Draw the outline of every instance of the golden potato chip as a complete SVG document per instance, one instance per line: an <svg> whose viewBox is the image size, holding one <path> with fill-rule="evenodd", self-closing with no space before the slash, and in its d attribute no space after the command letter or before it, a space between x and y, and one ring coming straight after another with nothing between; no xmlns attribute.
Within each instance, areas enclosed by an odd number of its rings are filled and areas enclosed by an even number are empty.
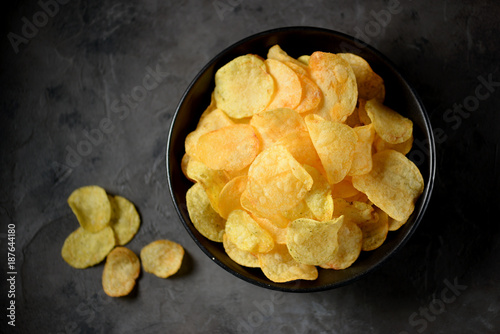
<svg viewBox="0 0 500 334"><path fill-rule="evenodd" d="M319 156L326 171L328 181L332 184L340 182L347 174L351 168L355 148L357 141L357 136L353 129L346 125L336 122L327 121L316 115L311 114L305 117L305 121L313 144Z"/></svg>
<svg viewBox="0 0 500 334"><path fill-rule="evenodd" d="M309 65L310 56L308 55L303 55L299 57L298 60L306 65Z"/></svg>
<svg viewBox="0 0 500 334"><path fill-rule="evenodd" d="M308 165L313 167L321 172L326 175L321 161L312 142L308 131L304 130L296 131L287 134L275 142L276 145L281 145L285 147L300 164L304 165Z"/></svg>
<svg viewBox="0 0 500 334"><path fill-rule="evenodd" d="M185 140L185 151L187 154L196 158L196 152L195 148L197 144L200 137L205 134L212 131L228 126L235 124L222 110L218 109L214 109L205 115L199 122L196 129L190 133L188 135Z"/></svg>
<svg viewBox="0 0 500 334"><path fill-rule="evenodd" d="M397 230L406 223L407 220L396 220L392 218L389 217L388 220L388 230L391 231L395 231Z"/></svg>
<svg viewBox="0 0 500 334"><path fill-rule="evenodd" d="M296 205L292 208L284 211L280 213L289 221L293 221L297 219L303 218L312 219L316 219L315 215L314 214L307 204L305 200L305 198L301 201Z"/></svg>
<svg viewBox="0 0 500 334"><path fill-rule="evenodd" d="M254 204L258 211L267 214L271 214L290 209L303 199L311 188L313 183L313 179L307 172L282 145L274 145L261 152L254 161L249 170L247 188L248 196Z"/></svg>
<svg viewBox="0 0 500 334"><path fill-rule="evenodd" d="M259 264L265 276L273 282L280 283L302 279L300 280L315 280L318 276L318 272L316 267L312 265L301 264L294 260L290 254L286 245L276 244L273 250L267 253L257 255L259 260Z"/></svg>
<svg viewBox="0 0 500 334"><path fill-rule="evenodd" d="M108 254L102 276L102 285L105 292L108 296L115 297L127 296L133 289L136 283L136 280L140 273L140 263L136 254L130 250L124 247L117 247Z"/></svg>
<svg viewBox="0 0 500 334"><path fill-rule="evenodd" d="M119 196L108 196L112 209L112 214L110 222L110 227L114 230L117 245L122 246L128 243L136 234L140 226L140 217L134 205L130 201L123 197Z"/></svg>
<svg viewBox="0 0 500 334"><path fill-rule="evenodd" d="M108 226L96 233L92 233L80 227L69 235L64 242L61 252L63 259L71 266L78 269L81 269L96 265L104 260L108 254L114 247L116 242L112 228Z"/></svg>
<svg viewBox="0 0 500 334"><path fill-rule="evenodd" d="M210 202L213 209L218 213L219 197L220 193L226 184L230 180L227 174L223 171L218 170L214 170L208 167L204 164L196 160L191 158L188 162L186 170L186 175L187 173L189 179L193 180L198 183L200 183L205 190Z"/></svg>
<svg viewBox="0 0 500 334"><path fill-rule="evenodd" d="M336 198L333 200L334 204L334 208L333 217L337 217L344 216L344 220L350 221L355 223L358 225L366 221L372 220L374 217L374 211L373 207L369 204L357 201L351 202L341 198Z"/></svg>
<svg viewBox="0 0 500 334"><path fill-rule="evenodd" d="M213 209L207 194L201 184L196 183L187 191L186 198L186 203L189 215L194 226L203 236L210 240L218 242L222 242L224 231L226 221Z"/></svg>
<svg viewBox="0 0 500 334"><path fill-rule="evenodd" d="M362 251L370 251L375 249L381 246L385 240L387 236L388 232L388 218L387 214L378 208L375 208L375 213L372 220L368 220L363 222L358 225L361 229L363 236L363 242Z"/></svg>
<svg viewBox="0 0 500 334"><path fill-rule="evenodd" d="M274 241L271 235L264 229L244 210L233 210L226 221L225 232L229 241L236 245L239 249L253 253L264 253L270 251L274 246Z"/></svg>
<svg viewBox="0 0 500 334"><path fill-rule="evenodd" d="M286 227L287 227L289 222L288 221L284 224L272 222L272 221L266 218L256 216L252 216L253 219L264 229L273 237L275 243L282 244L286 244L286 235L287 231ZM279 227L280 225L285 227Z"/></svg>
<svg viewBox="0 0 500 334"><path fill-rule="evenodd" d="M384 150L389 149L395 150L405 155L409 153L412 147L413 143L413 136L412 136L407 140L401 143L397 144L391 144L384 141L381 137L377 136L375 136L374 142L373 144L376 152L379 152Z"/></svg>
<svg viewBox="0 0 500 334"><path fill-rule="evenodd" d="M269 104L273 96L275 89L275 85L272 77L267 71L264 61L257 56L253 55L243 55L232 60L217 71L215 75L215 89L214 94L217 106L219 108L226 112L228 116L238 119L251 116L264 110Z"/></svg>
<svg viewBox="0 0 500 334"><path fill-rule="evenodd" d="M391 144L396 144L404 142L409 139L412 135L413 124L411 120L401 115L395 111L377 101L375 98L366 102L365 107L367 113L371 120L377 134L385 141Z"/></svg>
<svg viewBox="0 0 500 334"><path fill-rule="evenodd" d="M300 130L303 131L307 130L305 123L301 116L294 110L287 108L281 108L279 109L269 110L253 116L249 124L254 127L262 143L262 150L270 146L281 138L289 134Z"/></svg>
<svg viewBox="0 0 500 334"><path fill-rule="evenodd" d="M278 60L282 62L289 62L299 66L306 67L306 65L300 61L290 56L283 50L281 48L279 45L273 45L268 51L267 58L269 59L273 59Z"/></svg>
<svg viewBox="0 0 500 334"><path fill-rule="evenodd" d="M302 86L298 76L292 69L280 61L272 59L267 59L265 62L268 73L272 76L275 81L275 93L267 109L271 110L279 108L295 108L300 102L302 98Z"/></svg>
<svg viewBox="0 0 500 334"><path fill-rule="evenodd" d="M349 198L357 195L360 193L352 184L352 179L350 176L346 176L343 180L339 182L332 186L332 197L335 198Z"/></svg>
<svg viewBox="0 0 500 334"><path fill-rule="evenodd" d="M234 124L203 134L198 140L195 150L195 157L210 168L216 170L237 171L243 169L251 163L260 151L260 142L252 126L243 124Z"/></svg>
<svg viewBox="0 0 500 334"><path fill-rule="evenodd" d="M392 150L384 150L373 155L373 165L372 170L368 174L357 176L352 176L353 186L367 195L369 199L378 207L387 213L391 217L397 220L406 220L410 216L414 209L415 202L423 191L424 187L424 182L419 170L406 156L399 152Z"/></svg>
<svg viewBox="0 0 500 334"><path fill-rule="evenodd" d="M109 225L111 214L111 207L105 190L98 186L84 186L73 191L67 201L74 214L82 227L86 230L93 233L98 232L102 230Z"/></svg>
<svg viewBox="0 0 500 334"><path fill-rule="evenodd" d="M348 62L335 54L316 51L310 57L309 64L311 76L320 89L323 95L323 103L317 113L325 119L340 122L344 122L347 118L353 112L357 102L358 94L355 75Z"/></svg>
<svg viewBox="0 0 500 334"><path fill-rule="evenodd" d="M375 135L375 131L372 124L356 127L353 129L357 135L357 141L354 149L354 153L351 167L348 175L360 175L368 173L372 167L372 148Z"/></svg>
<svg viewBox="0 0 500 334"><path fill-rule="evenodd" d="M236 177L228 182L224 187L220 193L219 198L219 206L218 204L219 213L223 218L227 219L229 215L233 210L238 209L243 209L241 202L241 196L243 192L246 188L247 179L248 179L246 175Z"/></svg>
<svg viewBox="0 0 500 334"><path fill-rule="evenodd" d="M359 97L368 100L374 98L383 103L385 96L385 86L382 78L374 72L366 60L359 56L349 53L339 53L338 55L348 62L352 69L355 75Z"/></svg>
<svg viewBox="0 0 500 334"><path fill-rule="evenodd" d="M229 240L226 234L224 234L223 239L223 245L224 249L229 257L234 261L239 264L243 266L250 267L259 267L259 261L257 257L251 253L240 249L233 243Z"/></svg>
<svg viewBox="0 0 500 334"><path fill-rule="evenodd" d="M298 76L302 86L302 99L298 105L293 109L301 114L313 111L318 107L322 100L321 91L316 83L310 78L307 70L303 67L290 62L286 62L286 65L296 72Z"/></svg>
<svg viewBox="0 0 500 334"><path fill-rule="evenodd" d="M319 221L327 221L331 219L334 210L333 205L333 200L331 194L331 189L327 179L316 169L312 166L304 165L304 167L309 174L313 179L313 186L306 195L304 199L305 202L313 214L315 219Z"/></svg>
<svg viewBox="0 0 500 334"><path fill-rule="evenodd" d="M328 262L321 265L322 268L329 269L334 269L338 270L350 267L358 258L362 249L363 239L363 235L361 229L354 223L347 220L344 220L341 227L339 229L337 235L338 247L334 254L333 258Z"/></svg>
<svg viewBox="0 0 500 334"><path fill-rule="evenodd" d="M258 209L257 200L253 200L249 195L246 188L241 195L240 202L242 206L246 211L250 213L255 220L258 218L264 218L278 228L286 228L290 222L279 212L273 213L265 213L259 210Z"/></svg>
<svg viewBox="0 0 500 334"><path fill-rule="evenodd" d="M190 178L187 172L188 168L189 162L191 158L187 153L185 153L181 161L181 169L186 178L187 178L192 182L196 182L196 181Z"/></svg>
<svg viewBox="0 0 500 334"><path fill-rule="evenodd" d="M287 247L292 257L299 263L311 265L320 265L328 262L332 259L334 254L338 247L337 237L337 233L343 222L343 216L329 221L321 222L310 219L298 219L290 223L287 229Z"/></svg>
<svg viewBox="0 0 500 334"><path fill-rule="evenodd" d="M145 272L151 273L161 278L167 278L177 273L181 266L185 252L183 247L178 243L168 240L161 239L150 243L142 248L140 254L140 258Z"/></svg>
<svg viewBox="0 0 500 334"><path fill-rule="evenodd" d="M358 108L357 106L358 117L360 121L363 125L368 125L372 123L372 122L366 111L365 106L367 101L363 99L360 98L358 101Z"/></svg>

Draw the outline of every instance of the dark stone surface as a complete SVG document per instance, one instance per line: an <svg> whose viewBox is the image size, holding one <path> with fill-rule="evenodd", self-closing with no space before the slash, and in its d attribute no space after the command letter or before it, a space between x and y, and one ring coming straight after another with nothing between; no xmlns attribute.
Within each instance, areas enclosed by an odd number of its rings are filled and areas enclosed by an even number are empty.
<svg viewBox="0 0 500 334"><path fill-rule="evenodd" d="M499 219L495 211L499 208L500 40L498 21L500 6L494 1L426 1L402 2L377 31L377 21L391 6L391 2L313 1L286 1L282 2L230 0L205 1L68 1L44 17L42 3L32 0L2 5L3 25L0 82L1 105L0 242L2 270L0 289L2 313L0 332L39 333L252 333L495 333L500 331L500 310ZM438 166L434 194L426 216L406 246L377 271L351 285L331 291L308 294L290 294L264 290L233 277L213 263L196 246L179 222L168 194L164 158L168 130L175 107L190 81L209 59L230 44L259 31L294 25L318 26L348 33L374 46L392 60L418 92L425 105L436 133ZM133 293L125 298L108 298L101 289L102 264L85 270L72 269L62 259L59 252L66 236L78 225L65 200L73 189L92 183L133 200L142 216L142 227L127 247L138 253L145 244L162 237L182 243L188 253L180 273L167 281L143 272ZM15 224L15 298L8 298L7 224ZM16 300L16 328L7 325L8 301ZM81 144L97 129L108 130L91 145ZM9 40L9 31L26 40L15 48ZM159 85L144 80L150 70L157 70ZM23 26L35 20L40 27L31 31ZM80 150L84 155L68 157L68 150Z"/></svg>

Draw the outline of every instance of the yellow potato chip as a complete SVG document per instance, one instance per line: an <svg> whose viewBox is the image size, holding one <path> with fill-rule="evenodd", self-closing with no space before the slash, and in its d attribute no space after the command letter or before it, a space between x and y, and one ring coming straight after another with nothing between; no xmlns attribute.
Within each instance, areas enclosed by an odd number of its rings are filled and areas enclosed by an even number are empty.
<svg viewBox="0 0 500 334"><path fill-rule="evenodd" d="M227 183L224 187L220 193L219 198L219 206L218 204L219 213L223 218L227 219L229 215L233 210L238 209L243 209L241 202L241 196L243 192L246 188L247 179L248 179L246 175L242 175L234 178Z"/></svg>
<svg viewBox="0 0 500 334"><path fill-rule="evenodd" d="M358 225L361 229L363 236L363 242L362 251L370 251L375 249L381 246L385 240L387 236L388 232L388 215L384 212L378 208L375 208L375 213L373 219L363 222Z"/></svg>
<svg viewBox="0 0 500 334"><path fill-rule="evenodd" d="M251 253L240 249L233 243L229 240L226 234L224 234L223 239L223 245L224 249L229 257L234 261L239 264L243 266L250 267L255 267L253 268L259 267L259 261L257 257Z"/></svg>
<svg viewBox="0 0 500 334"><path fill-rule="evenodd" d="M356 127L353 129L357 135L357 141L354 149L354 153L351 167L348 175L362 175L367 173L371 170L372 166L372 148L375 135L375 131L372 124Z"/></svg>
<svg viewBox="0 0 500 334"><path fill-rule="evenodd" d="M199 139L201 136L209 132L228 126L235 124L222 110L218 109L214 109L205 115L199 122L196 129L193 132L189 133L185 140L185 151L187 154L196 158L196 151L195 149Z"/></svg>
<svg viewBox="0 0 500 334"><path fill-rule="evenodd" d="M298 60L306 65L309 65L310 56L308 55L303 55L299 57Z"/></svg>
<svg viewBox="0 0 500 334"><path fill-rule="evenodd" d="M339 53L338 55L348 62L355 74L359 97L368 100L374 98L383 103L385 96L385 86L382 78L374 72L366 60L359 56L349 53Z"/></svg>
<svg viewBox="0 0 500 334"><path fill-rule="evenodd" d="M375 136L375 137L373 145L375 149L376 153L384 150L389 149L395 150L405 155L409 153L412 147L413 143L413 136L412 136L407 140L401 143L397 144L391 144L386 142L379 136Z"/></svg>
<svg viewBox="0 0 500 334"><path fill-rule="evenodd" d="M358 99L358 108L357 106L358 117L360 121L363 125L368 125L372 123L372 122L366 111L365 106L367 101L363 99L359 98L361 99Z"/></svg>
<svg viewBox="0 0 500 334"><path fill-rule="evenodd" d="M253 202L258 211L267 214L271 214L290 209L303 199L311 188L313 183L313 179L302 166L293 157L282 145L273 145L259 154L249 169L248 176L247 190L249 199Z"/></svg>
<svg viewBox="0 0 500 334"><path fill-rule="evenodd" d="M225 232L229 241L236 245L239 249L253 253L264 253L270 251L274 246L274 241L271 235L264 229L244 210L233 210L226 221Z"/></svg>
<svg viewBox="0 0 500 334"><path fill-rule="evenodd" d="M189 162L191 158L187 153L185 153L181 161L181 169L186 178L187 178L192 182L196 182L196 181L190 178L187 171L188 169Z"/></svg>
<svg viewBox="0 0 500 334"><path fill-rule="evenodd" d="M354 223L347 220L344 220L338 231L337 236L338 247L334 254L333 258L328 262L321 265L322 268L339 270L348 268L356 261L359 256L362 249L363 239L363 235L361 229Z"/></svg>
<svg viewBox="0 0 500 334"><path fill-rule="evenodd" d="M198 140L195 150L195 157L210 168L216 170L237 171L245 168L251 163L260 151L260 142L252 126L243 124L234 124L203 134Z"/></svg>
<svg viewBox="0 0 500 334"><path fill-rule="evenodd" d="M305 196L304 200L310 210L313 214L315 219L319 221L326 221L331 220L333 213L333 200L331 194L331 188L329 184L327 179L316 169L312 166L304 165L304 167L309 174L313 179L313 186Z"/></svg>
<svg viewBox="0 0 500 334"><path fill-rule="evenodd" d="M318 107L322 100L322 96L321 91L316 83L310 78L307 70L303 67L290 62L286 62L286 65L296 72L298 76L302 86L302 99L298 105L293 109L299 113L305 113L313 111Z"/></svg>
<svg viewBox="0 0 500 334"><path fill-rule="evenodd" d="M409 139L412 135L413 124L411 120L401 115L395 111L377 101L375 98L366 102L365 107L367 113L371 120L377 134L385 141L391 144L398 144L404 142Z"/></svg>
<svg viewBox="0 0 500 334"><path fill-rule="evenodd" d="M181 266L185 252L183 247L178 243L168 240L161 239L150 243L142 248L140 254L141 261L145 272L151 273L161 278L167 278L177 273Z"/></svg>
<svg viewBox="0 0 500 334"><path fill-rule="evenodd" d="M423 191L424 187L424 182L419 170L406 156L399 152L392 150L384 150L373 155L373 167L369 174L352 177L354 187L368 196L369 200L384 211L391 217L397 220L407 220L413 211L415 203L417 199Z"/></svg>
<svg viewBox="0 0 500 334"><path fill-rule="evenodd" d="M321 173L326 175L321 161L312 142L308 130L301 130L299 131L295 131L287 134L275 142L276 145L281 145L285 147L300 164L304 165L308 165L313 167L321 172Z"/></svg>
<svg viewBox="0 0 500 334"><path fill-rule="evenodd" d="M278 228L286 228L290 222L279 212L273 213L265 213L258 210L257 200L253 200L249 195L246 188L241 195L240 202L243 208L252 215L253 218L257 220L257 218L264 218Z"/></svg>
<svg viewBox="0 0 500 334"><path fill-rule="evenodd" d="M323 103L317 113L325 119L340 122L344 122L347 118L353 112L357 102L358 94L355 75L348 62L335 54L316 51L310 57L309 64L311 76L320 89L323 95Z"/></svg>
<svg viewBox="0 0 500 334"><path fill-rule="evenodd" d="M289 62L294 64L298 66L306 67L306 65L300 61L290 56L283 50L281 48L279 45L273 45L268 51L267 58L269 59L273 59L278 60L282 62Z"/></svg>
<svg viewBox="0 0 500 334"><path fill-rule="evenodd" d="M203 236L210 240L218 242L222 242L224 231L226 221L213 209L207 194L201 184L196 183L187 191L186 198L186 202L189 215L194 226Z"/></svg>
<svg viewBox="0 0 500 334"><path fill-rule="evenodd" d="M392 218L389 217L388 220L388 230L391 231L395 231L397 230L405 224L407 220L396 220Z"/></svg>
<svg viewBox="0 0 500 334"><path fill-rule="evenodd" d="M373 207L369 204L362 202L357 201L351 202L341 198L337 198L333 200L334 202L334 208L333 217L337 217L344 216L344 219L355 223L358 225L366 221L372 220L374 217L374 211Z"/></svg>
<svg viewBox="0 0 500 334"><path fill-rule="evenodd" d="M128 243L136 234L140 226L140 217L134 205L130 201L123 197L119 196L108 196L112 209L112 213L110 225L115 234L117 245L122 246Z"/></svg>
<svg viewBox="0 0 500 334"><path fill-rule="evenodd" d="M315 220L303 218L291 222L287 229L287 247L292 257L299 263L311 265L320 265L328 262L332 259L334 254L338 247L337 237L337 233L343 222L343 216L329 221L321 222Z"/></svg>
<svg viewBox="0 0 500 334"><path fill-rule="evenodd" d="M319 156L326 171L328 180L331 184L335 184L341 181L347 174L351 168L355 148L357 141L357 136L353 129L346 125L336 122L327 121L316 115L311 115L305 116L305 121L313 144Z"/></svg>
<svg viewBox="0 0 500 334"><path fill-rule="evenodd" d="M109 225L111 214L111 207L105 190L98 186L84 186L73 191L67 201L70 207L77 218L81 226L86 230L93 233L98 232L102 230Z"/></svg>
<svg viewBox="0 0 500 334"><path fill-rule="evenodd" d="M350 176L346 176L343 180L339 182L332 186L332 197L335 198L349 198L357 195L360 193L352 184L352 179Z"/></svg>
<svg viewBox="0 0 500 334"><path fill-rule="evenodd" d="M258 254L259 264L265 276L273 282L280 283L302 279L300 280L315 280L318 276L318 272L316 267L312 265L301 264L294 260L290 254L286 245L276 244L273 250L267 253L262 254Z"/></svg>
<svg viewBox="0 0 500 334"><path fill-rule="evenodd" d="M117 247L108 254L102 276L102 285L105 292L108 296L115 297L127 296L133 289L136 283L136 280L140 273L140 263L136 254L130 250L124 247Z"/></svg>
<svg viewBox="0 0 500 334"><path fill-rule="evenodd" d="M289 134L300 130L303 131L307 130L305 123L301 116L294 110L287 108L282 108L278 109L270 110L258 114L253 117L250 122L250 126L254 127L262 143L262 148L263 150L271 145L281 138Z"/></svg>
<svg viewBox="0 0 500 334"><path fill-rule="evenodd" d="M275 243L280 244L286 244L286 235L287 231L286 226L287 228L289 221L284 224L277 224L266 218L256 216L252 216L253 219L264 229L273 237ZM279 227L280 225L284 226L286 227Z"/></svg>
<svg viewBox="0 0 500 334"><path fill-rule="evenodd" d="M215 75L215 89L214 94L217 106L219 108L226 112L228 116L238 119L251 116L264 110L269 104L273 96L275 89L275 85L272 77L267 71L264 61L257 56L253 55L244 55L234 59L217 71Z"/></svg>
<svg viewBox="0 0 500 334"><path fill-rule="evenodd" d="M267 59L265 62L268 73L272 76L275 81L275 93L267 109L271 110L279 108L295 108L300 102L302 98L302 86L298 76L292 69L280 61L272 59Z"/></svg>
<svg viewBox="0 0 500 334"><path fill-rule="evenodd" d="M78 269L81 269L96 265L104 260L108 254L115 246L115 237L112 229L108 226L96 233L92 233L80 227L69 235L64 242L61 252L63 259L71 266Z"/></svg>

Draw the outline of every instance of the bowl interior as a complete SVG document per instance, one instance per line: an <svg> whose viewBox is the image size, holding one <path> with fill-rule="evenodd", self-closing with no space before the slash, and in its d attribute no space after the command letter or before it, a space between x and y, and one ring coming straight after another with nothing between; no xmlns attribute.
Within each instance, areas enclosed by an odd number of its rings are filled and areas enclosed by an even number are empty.
<svg viewBox="0 0 500 334"><path fill-rule="evenodd" d="M263 32L247 38L231 46L212 59L198 74L187 89L179 104L172 121L169 135L167 153L167 174L171 196L182 223L200 248L216 263L234 275L248 282L263 287L282 291L301 292L309 292L330 289L347 284L361 277L378 266L405 243L420 222L430 198L435 174L435 155L434 140L430 123L423 106L415 92L387 58L374 49L344 34L325 29L306 27L290 27ZM217 70L235 57L250 53L256 54L266 58L268 49L278 43L283 50L293 57L297 57L317 51L333 52L349 52L357 54L367 60L372 67L384 80L386 88L386 97L385 104L412 120L414 124L414 146L408 156L419 167L425 182L425 190L416 204L414 212L406 224L397 231L390 232L384 244L376 250L362 253L356 262L350 267L344 270L331 270L319 269L319 278L314 281L297 281L286 283L275 283L268 280L258 268L246 268L235 263L225 254L222 244L213 242L205 238L195 229L190 220L186 204L186 192L193 184L182 175L181 160L184 154L184 141L187 135L196 128L200 116L209 104L214 85L214 76Z"/></svg>

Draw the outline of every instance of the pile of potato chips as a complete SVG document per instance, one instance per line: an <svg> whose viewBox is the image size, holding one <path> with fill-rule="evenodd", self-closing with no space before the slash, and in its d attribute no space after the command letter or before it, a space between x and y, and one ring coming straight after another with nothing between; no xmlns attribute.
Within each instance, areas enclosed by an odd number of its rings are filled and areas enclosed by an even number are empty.
<svg viewBox="0 0 500 334"><path fill-rule="evenodd" d="M197 128L186 137L182 169L187 178L195 183L186 194L187 207L193 225L205 237L216 242L221 242L229 257L242 266L261 268L266 277L275 282L285 282L299 279L313 280L318 277L317 267L340 270L350 267L363 251L371 251L383 244L389 231L396 230L405 223L413 211L415 203L424 188L424 181L418 169L406 156L413 144L412 121L384 105L385 89L383 80L364 59L354 54L317 52L294 59L276 45L268 50L267 60L251 53L233 59L217 71L211 103L201 116Z"/></svg>
<svg viewBox="0 0 500 334"><path fill-rule="evenodd" d="M166 278L176 273L180 268L185 250L177 243L166 240L157 240L144 247L140 253L141 261L134 252L124 246L134 237L140 226L140 217L134 205L128 200L122 197L108 195L104 189L98 186L86 186L77 189L69 196L68 203L80 223L80 227L68 236L64 243L61 253L64 260L72 267L81 269L96 265L106 259L102 277L103 290L110 296L115 297L128 295L133 289L140 272L140 262L142 262L145 271L152 273L159 277Z"/></svg>

